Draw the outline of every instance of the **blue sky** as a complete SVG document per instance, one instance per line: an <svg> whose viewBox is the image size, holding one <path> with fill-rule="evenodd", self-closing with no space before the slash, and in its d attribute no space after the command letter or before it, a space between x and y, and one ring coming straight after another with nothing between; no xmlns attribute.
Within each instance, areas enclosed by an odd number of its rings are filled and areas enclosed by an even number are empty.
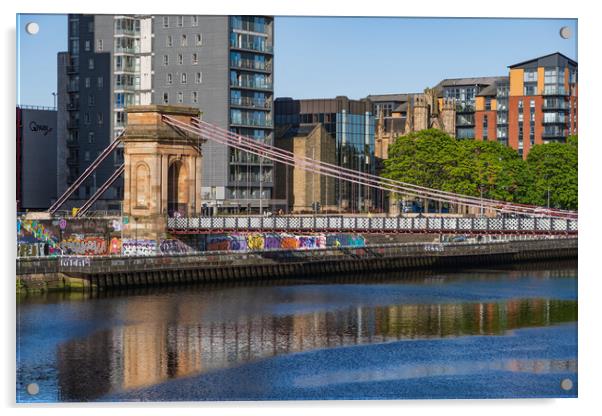
<svg viewBox="0 0 602 416"><path fill-rule="evenodd" d="M280 17L276 17L275 27L275 95L299 98L316 98L346 95L351 98L360 98L370 94L409 92L419 92L445 78L480 76L506 75L508 65L557 51L577 60L577 21L573 19L483 19L281 17ZM18 74L17 103L35 105L53 106L52 92L56 90L56 52L67 49L67 20L65 15L22 15L17 18L18 66ZM34 36L28 35L23 28L30 20L40 24L40 32ZM571 27L572 36L568 41L559 37L559 29L563 26Z"/></svg>

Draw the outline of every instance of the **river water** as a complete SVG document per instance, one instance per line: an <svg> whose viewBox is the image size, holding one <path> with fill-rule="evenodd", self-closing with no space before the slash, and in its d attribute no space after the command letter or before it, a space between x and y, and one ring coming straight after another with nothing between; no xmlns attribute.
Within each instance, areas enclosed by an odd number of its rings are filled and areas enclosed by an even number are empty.
<svg viewBox="0 0 602 416"><path fill-rule="evenodd" d="M517 268L354 276L308 280L263 282L259 284L201 285L96 294L53 294L22 297L17 300L17 398L18 402L109 401L361 399L577 397L577 263L528 264ZM30 396L26 388L31 383L37 383L40 392Z"/></svg>

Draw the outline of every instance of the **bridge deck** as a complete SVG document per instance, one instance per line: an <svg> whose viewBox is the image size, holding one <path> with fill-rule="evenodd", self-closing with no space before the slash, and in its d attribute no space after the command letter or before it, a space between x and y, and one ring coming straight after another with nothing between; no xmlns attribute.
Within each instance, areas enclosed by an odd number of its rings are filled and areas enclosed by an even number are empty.
<svg viewBox="0 0 602 416"><path fill-rule="evenodd" d="M387 233L438 233L461 234L528 234L535 235L564 234L578 234L578 221L573 219L538 217L514 218L481 218L447 217L379 217L357 216L353 217L339 216L277 216L273 217L253 216L224 216L215 217L168 218L168 230L174 234L186 234L261 231L266 232L294 232L317 233L328 232Z"/></svg>

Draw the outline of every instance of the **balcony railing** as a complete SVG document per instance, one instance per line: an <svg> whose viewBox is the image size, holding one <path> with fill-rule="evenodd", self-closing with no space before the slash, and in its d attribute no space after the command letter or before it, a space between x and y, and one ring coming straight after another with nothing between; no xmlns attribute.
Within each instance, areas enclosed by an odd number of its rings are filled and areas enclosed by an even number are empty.
<svg viewBox="0 0 602 416"><path fill-rule="evenodd" d="M77 65L68 65L66 68L67 74L71 74L78 73L79 71L79 66Z"/></svg>
<svg viewBox="0 0 602 416"><path fill-rule="evenodd" d="M267 63L251 61L239 60L241 61L231 61L231 67L237 68L255 70L268 72L272 72L272 63Z"/></svg>
<svg viewBox="0 0 602 416"><path fill-rule="evenodd" d="M565 90L564 87L548 86L544 86L543 96L548 96L553 95L560 96L568 96L568 91Z"/></svg>
<svg viewBox="0 0 602 416"><path fill-rule="evenodd" d="M569 103L566 101L553 101L549 102L545 100L544 100L542 108L545 110L569 110L570 108Z"/></svg>
<svg viewBox="0 0 602 416"><path fill-rule="evenodd" d="M117 47L114 49L114 53L123 53L134 54L139 53L139 47Z"/></svg>
<svg viewBox="0 0 602 416"><path fill-rule="evenodd" d="M272 45L257 45L252 42L231 42L230 44L231 48L238 49L248 50L253 51L265 53L273 53L273 49Z"/></svg>
<svg viewBox="0 0 602 416"><path fill-rule="evenodd" d="M79 91L79 87L78 83L69 83L67 86L67 91L70 92L77 92Z"/></svg>
<svg viewBox="0 0 602 416"><path fill-rule="evenodd" d="M262 90L271 90L272 88L272 83L270 82L261 83L249 82L233 82L231 81L230 85L231 87L242 88L257 89Z"/></svg>
<svg viewBox="0 0 602 416"><path fill-rule="evenodd" d="M274 123L270 120L265 120L243 119L236 119L231 121L231 124L236 125L246 126L257 127L272 127Z"/></svg>
<svg viewBox="0 0 602 416"><path fill-rule="evenodd" d="M568 136L568 129L544 129L542 136L544 138L564 138Z"/></svg>
<svg viewBox="0 0 602 416"><path fill-rule="evenodd" d="M231 105L236 106L263 109L271 109L272 105L271 100L256 100L251 98L245 97L240 98L231 98Z"/></svg>

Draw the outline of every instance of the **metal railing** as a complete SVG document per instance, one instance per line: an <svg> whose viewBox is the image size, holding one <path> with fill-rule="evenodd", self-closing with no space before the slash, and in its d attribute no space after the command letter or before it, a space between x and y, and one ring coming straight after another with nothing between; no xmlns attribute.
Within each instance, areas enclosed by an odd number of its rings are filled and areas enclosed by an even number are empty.
<svg viewBox="0 0 602 416"><path fill-rule="evenodd" d="M322 216L278 216L274 217L252 216L225 216L223 217L206 217L168 218L167 223L168 228L174 232L183 232L192 230L200 231L298 231L319 232L323 231L360 232L437 232L484 233L492 232L499 233L571 233L576 234L578 230L577 220L560 218L538 217L516 218L470 218L448 217L370 217Z"/></svg>

